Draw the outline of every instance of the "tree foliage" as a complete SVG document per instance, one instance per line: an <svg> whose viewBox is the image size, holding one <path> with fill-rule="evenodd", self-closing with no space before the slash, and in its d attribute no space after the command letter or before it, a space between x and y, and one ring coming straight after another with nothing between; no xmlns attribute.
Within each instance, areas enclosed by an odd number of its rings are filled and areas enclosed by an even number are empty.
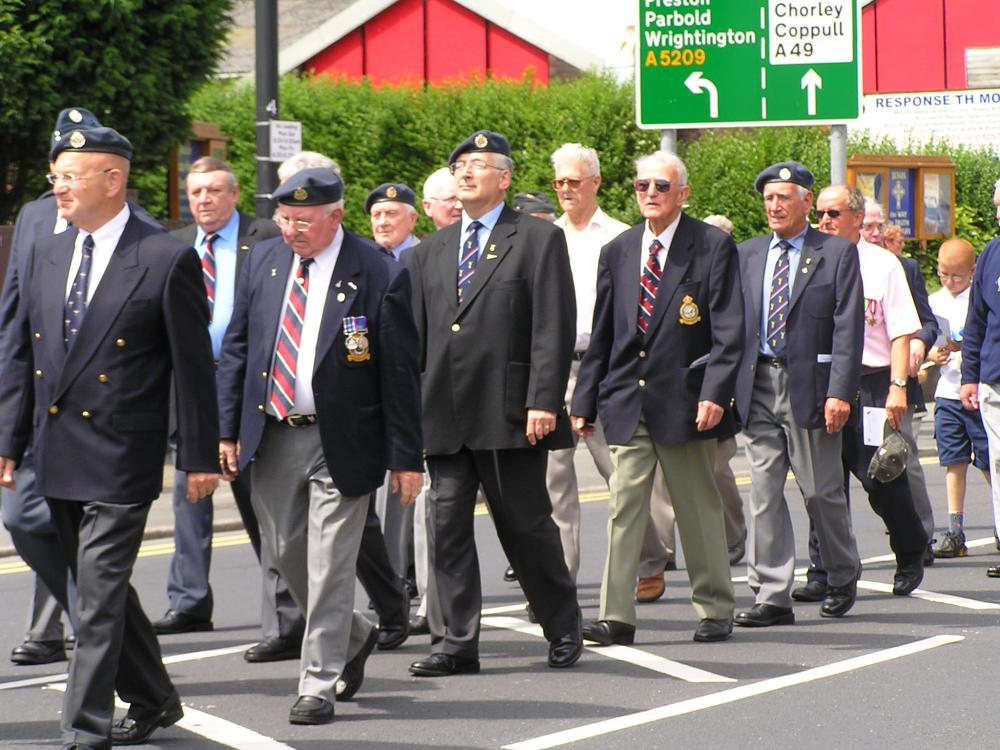
<svg viewBox="0 0 1000 750"><path fill-rule="evenodd" d="M166 163L169 148L187 136L190 124L185 104L196 88L210 76L223 48L230 21L227 15L233 0L0 0L0 143L0 176L5 177L8 189L0 192L0 221L9 220L19 205L43 190L50 136L57 113L66 106L81 106L93 111L104 124L113 127L131 140L135 148L134 169L142 170Z"/></svg>

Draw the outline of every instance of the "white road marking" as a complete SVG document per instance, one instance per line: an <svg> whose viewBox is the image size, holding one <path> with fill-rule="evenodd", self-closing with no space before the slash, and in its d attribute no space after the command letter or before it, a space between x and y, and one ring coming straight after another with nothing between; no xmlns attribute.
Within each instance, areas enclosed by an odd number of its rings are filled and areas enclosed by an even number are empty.
<svg viewBox="0 0 1000 750"><path fill-rule="evenodd" d="M255 732L239 725L211 715L182 703L184 710L184 716L174 726L198 735L215 743L240 750L296 750L291 746ZM49 685L48 689L66 692L66 683ZM128 709L129 705L116 697L115 703L118 708Z"/></svg>
<svg viewBox="0 0 1000 750"><path fill-rule="evenodd" d="M503 750L542 750L580 741L666 719L699 711L818 680L840 675L851 671L912 655L941 646L963 641L963 636L940 635L900 646L783 676L724 690L708 695L555 733L503 746Z"/></svg>
<svg viewBox="0 0 1000 750"><path fill-rule="evenodd" d="M1000 603L986 602L943 593L938 593L918 588L911 593L908 597L979 611L991 611L1000 610ZM884 583L861 580L858 585L859 588L886 593L892 593L892 585Z"/></svg>
<svg viewBox="0 0 1000 750"><path fill-rule="evenodd" d="M639 649L626 646L615 645L606 647L586 646L587 650L597 654L689 682L702 683L731 683L737 680L645 652ZM493 616L483 616L482 625L510 630L520 633L545 638L541 627L517 618Z"/></svg>

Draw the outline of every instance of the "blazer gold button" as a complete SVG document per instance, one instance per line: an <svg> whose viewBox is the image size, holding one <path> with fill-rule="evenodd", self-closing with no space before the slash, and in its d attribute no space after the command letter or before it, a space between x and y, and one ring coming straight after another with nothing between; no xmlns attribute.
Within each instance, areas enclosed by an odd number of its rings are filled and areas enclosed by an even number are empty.
<svg viewBox="0 0 1000 750"><path fill-rule="evenodd" d="M460 324L456 323L453 323L451 327L452 332L459 332L461 328Z"/></svg>
<svg viewBox="0 0 1000 750"><path fill-rule="evenodd" d="M267 378L268 376L268 372L263 370L261 374L263 378Z"/></svg>
<svg viewBox="0 0 1000 750"><path fill-rule="evenodd" d="M41 378L43 377L43 371L40 369L36 369L35 372L36 377Z"/></svg>
<svg viewBox="0 0 1000 750"><path fill-rule="evenodd" d="M643 379L639 379L638 383L640 387L645 387L646 383L647 382Z"/></svg>
<svg viewBox="0 0 1000 750"><path fill-rule="evenodd" d="M98 375L98 381L102 383L107 383L109 379L107 375L103 373L102 373Z"/></svg>
<svg viewBox="0 0 1000 750"><path fill-rule="evenodd" d="M48 412L53 415L58 413L59 409L57 405L53 404L48 408Z"/></svg>
<svg viewBox="0 0 1000 750"><path fill-rule="evenodd" d="M263 412L265 411L265 406L262 404L258 404L257 409L258 407L258 411Z"/></svg>
<svg viewBox="0 0 1000 750"><path fill-rule="evenodd" d="M81 412L81 416L85 419L90 419L92 415L88 410L85 410Z"/></svg>
<svg viewBox="0 0 1000 750"><path fill-rule="evenodd" d="M40 340L42 337L40 332L34 332L34 337L36 340Z"/></svg>
<svg viewBox="0 0 1000 750"><path fill-rule="evenodd" d="M639 357L641 358L645 358L647 355L645 351L643 350L642 349L639 353Z"/></svg>
<svg viewBox="0 0 1000 750"><path fill-rule="evenodd" d="M115 345L120 348L121 348L125 347L126 343L126 342L123 338L119 338L115 340Z"/></svg>

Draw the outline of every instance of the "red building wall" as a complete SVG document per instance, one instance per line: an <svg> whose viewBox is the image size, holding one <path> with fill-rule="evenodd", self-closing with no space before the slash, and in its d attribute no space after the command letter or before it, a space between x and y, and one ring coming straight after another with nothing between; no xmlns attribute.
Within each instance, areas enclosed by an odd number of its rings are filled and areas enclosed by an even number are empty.
<svg viewBox="0 0 1000 750"><path fill-rule="evenodd" d="M487 73L494 78L520 78L530 69L536 82L548 83L548 54L450 0L400 0L305 63L305 68L314 72L355 79L366 75L376 84L401 84L428 81L434 83Z"/></svg>
<svg viewBox="0 0 1000 750"><path fill-rule="evenodd" d="M966 88L965 49L973 47L1000 47L1000 3L993 0L877 0L864 8L862 17L863 85L865 94Z"/></svg>

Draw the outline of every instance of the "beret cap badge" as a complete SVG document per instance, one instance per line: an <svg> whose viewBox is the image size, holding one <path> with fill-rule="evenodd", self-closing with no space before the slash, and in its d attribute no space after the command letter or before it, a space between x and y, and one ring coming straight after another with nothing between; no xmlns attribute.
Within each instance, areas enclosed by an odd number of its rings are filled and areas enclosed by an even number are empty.
<svg viewBox="0 0 1000 750"><path fill-rule="evenodd" d="M391 199L394 199L397 195L397 189L393 186L390 185L386 190L386 196Z"/></svg>
<svg viewBox="0 0 1000 750"><path fill-rule="evenodd" d="M83 133L77 130L70 133L69 142L70 146L78 149L83 147L86 143L86 139Z"/></svg>
<svg viewBox="0 0 1000 750"><path fill-rule="evenodd" d="M300 187L294 191L293 195L293 199L297 201L305 201L308 197L308 192L304 188Z"/></svg>
<svg viewBox="0 0 1000 750"><path fill-rule="evenodd" d="M783 179L789 179L791 176L791 171L787 168L782 168L779 173L779 176Z"/></svg>
<svg viewBox="0 0 1000 750"><path fill-rule="evenodd" d="M475 137L474 142L477 148L483 148L487 146L488 142L488 138L482 132Z"/></svg>
<svg viewBox="0 0 1000 750"><path fill-rule="evenodd" d="M82 114L76 109L72 109L68 114L69 119L74 123L78 123L82 122L83 118Z"/></svg>

